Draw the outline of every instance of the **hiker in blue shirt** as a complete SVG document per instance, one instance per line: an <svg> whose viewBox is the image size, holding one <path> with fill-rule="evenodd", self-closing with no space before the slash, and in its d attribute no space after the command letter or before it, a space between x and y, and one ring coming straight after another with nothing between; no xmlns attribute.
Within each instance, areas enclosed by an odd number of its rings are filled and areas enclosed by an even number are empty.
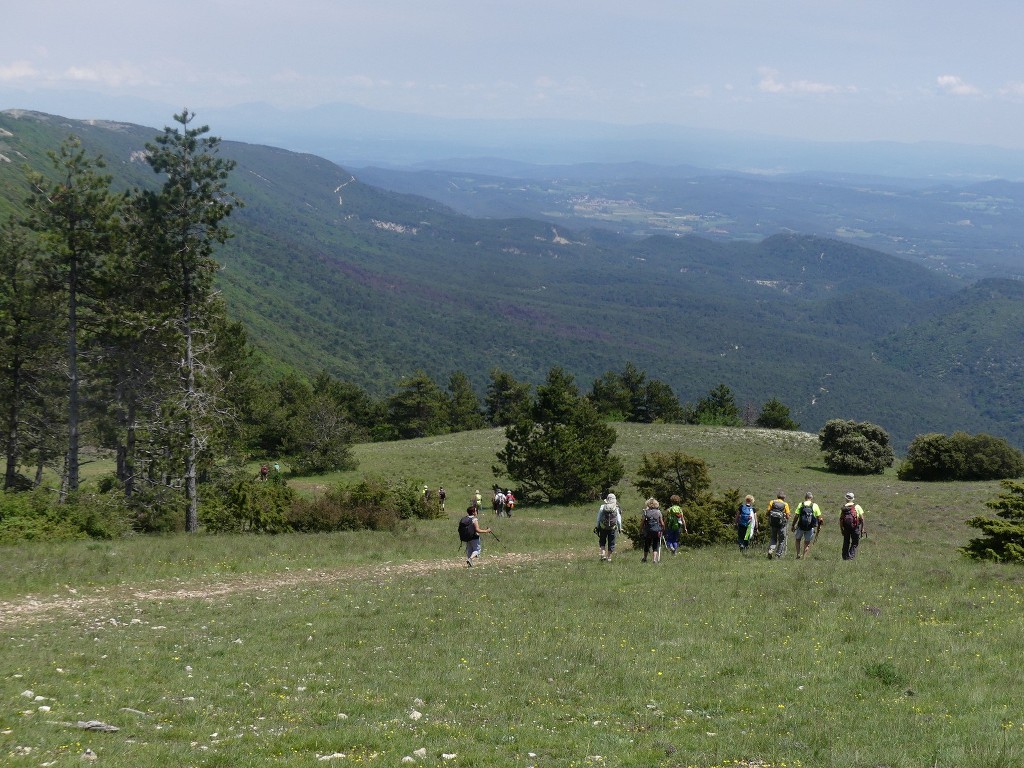
<svg viewBox="0 0 1024 768"><path fill-rule="evenodd" d="M735 522L737 533L737 541L741 553L745 553L753 540L757 525L757 518L756 511L754 506L755 500L753 496L748 494L739 508L736 517Z"/></svg>

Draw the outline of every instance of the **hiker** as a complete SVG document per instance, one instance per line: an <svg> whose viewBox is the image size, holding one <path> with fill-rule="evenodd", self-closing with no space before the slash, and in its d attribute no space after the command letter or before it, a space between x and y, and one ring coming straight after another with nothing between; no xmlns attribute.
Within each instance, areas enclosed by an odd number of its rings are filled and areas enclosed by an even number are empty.
<svg viewBox="0 0 1024 768"><path fill-rule="evenodd" d="M472 567L474 559L479 557L482 550L481 534L491 533L491 528L481 529L477 517L478 509L471 504L466 511L466 515L459 520L458 529L460 538L466 545L466 561L467 567Z"/></svg>
<svg viewBox="0 0 1024 768"><path fill-rule="evenodd" d="M512 518L512 514L516 501L515 497L511 489L509 489L505 492L506 504L506 515L508 518Z"/></svg>
<svg viewBox="0 0 1024 768"><path fill-rule="evenodd" d="M259 478L261 481L265 481L268 479L269 471L269 465L263 464L259 470Z"/></svg>
<svg viewBox="0 0 1024 768"><path fill-rule="evenodd" d="M441 511L445 511L446 492L443 486L439 486L438 493L438 498Z"/></svg>
<svg viewBox="0 0 1024 768"><path fill-rule="evenodd" d="M598 511L595 532L599 538L600 555L603 562L610 562L615 549L617 533L622 530L622 523L621 510L618 505L615 493L609 493Z"/></svg>
<svg viewBox="0 0 1024 768"><path fill-rule="evenodd" d="M641 562L648 562L648 553L652 552L652 561L656 564L660 562L660 546L665 528L665 521L660 508L660 504L655 498L649 498L646 503L642 516L642 531L644 543L644 554Z"/></svg>
<svg viewBox="0 0 1024 768"><path fill-rule="evenodd" d="M804 501L795 509L791 527L791 531L795 533L796 549L796 559L801 559L809 554L810 547L822 524L821 510L813 500L812 492L806 492Z"/></svg>
<svg viewBox="0 0 1024 768"><path fill-rule="evenodd" d="M481 493L478 488L475 492L472 502L476 509L478 514L482 506L482 497Z"/></svg>
<svg viewBox="0 0 1024 768"><path fill-rule="evenodd" d="M431 492L428 486L424 484L423 491L423 500L425 504L429 506L431 499Z"/></svg>
<svg viewBox="0 0 1024 768"><path fill-rule="evenodd" d="M500 517L504 516L506 509L506 499L505 495L500 488L495 488L492 499L492 508L496 516Z"/></svg>
<svg viewBox="0 0 1024 768"><path fill-rule="evenodd" d="M840 515L840 526L843 536L842 560L850 560L855 558L864 528L864 511L855 501L853 492L847 492L845 496L845 500Z"/></svg>
<svg viewBox="0 0 1024 768"><path fill-rule="evenodd" d="M757 514L754 506L755 500L753 496L748 494L738 509L735 521L737 533L737 541L741 553L745 553L753 540L757 525Z"/></svg>
<svg viewBox="0 0 1024 768"><path fill-rule="evenodd" d="M665 543L672 555L676 554L679 546L680 534L684 531L688 534L687 522L683 513L681 506L681 498L677 495L672 495L670 498L671 505L668 510L666 520Z"/></svg>
<svg viewBox="0 0 1024 768"><path fill-rule="evenodd" d="M770 529L770 536L768 557L783 558L786 548L786 530L790 515L790 510L788 504L785 500L785 494L780 491L776 494L776 498L770 503L767 512Z"/></svg>

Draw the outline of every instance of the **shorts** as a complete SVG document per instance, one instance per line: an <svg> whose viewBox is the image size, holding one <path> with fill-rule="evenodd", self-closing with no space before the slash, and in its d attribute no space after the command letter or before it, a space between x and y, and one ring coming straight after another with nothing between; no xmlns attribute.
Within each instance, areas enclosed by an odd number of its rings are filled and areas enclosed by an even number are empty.
<svg viewBox="0 0 1024 768"><path fill-rule="evenodd" d="M813 540L815 533L815 529L804 530L798 526L795 532L795 537L796 541L805 540L809 544Z"/></svg>

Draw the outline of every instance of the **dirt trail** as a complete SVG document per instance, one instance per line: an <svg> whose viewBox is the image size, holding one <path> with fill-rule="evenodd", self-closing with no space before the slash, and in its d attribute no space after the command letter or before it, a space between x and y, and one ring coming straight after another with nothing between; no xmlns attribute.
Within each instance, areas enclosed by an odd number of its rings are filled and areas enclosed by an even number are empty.
<svg viewBox="0 0 1024 768"><path fill-rule="evenodd" d="M390 563L266 574L245 575L213 582L198 580L166 589L142 589L128 585L96 588L90 595L80 590L66 596L27 597L9 601L0 601L0 627L30 624L92 614L124 604L143 601L162 602L177 600L209 600L249 592L267 592L307 585L320 585L362 580L381 581L409 575L423 575L446 570L467 570L464 559L447 559ZM489 556L477 566L484 569L575 558L576 554L559 552L541 554L507 553Z"/></svg>

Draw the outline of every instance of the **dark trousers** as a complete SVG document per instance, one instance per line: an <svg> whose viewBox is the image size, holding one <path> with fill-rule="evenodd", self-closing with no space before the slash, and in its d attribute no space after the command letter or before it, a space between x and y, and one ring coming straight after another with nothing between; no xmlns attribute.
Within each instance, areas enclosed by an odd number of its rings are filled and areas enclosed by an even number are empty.
<svg viewBox="0 0 1024 768"><path fill-rule="evenodd" d="M861 535L859 527L850 531L843 531L843 540L842 559L847 560L854 559L856 555Z"/></svg>

